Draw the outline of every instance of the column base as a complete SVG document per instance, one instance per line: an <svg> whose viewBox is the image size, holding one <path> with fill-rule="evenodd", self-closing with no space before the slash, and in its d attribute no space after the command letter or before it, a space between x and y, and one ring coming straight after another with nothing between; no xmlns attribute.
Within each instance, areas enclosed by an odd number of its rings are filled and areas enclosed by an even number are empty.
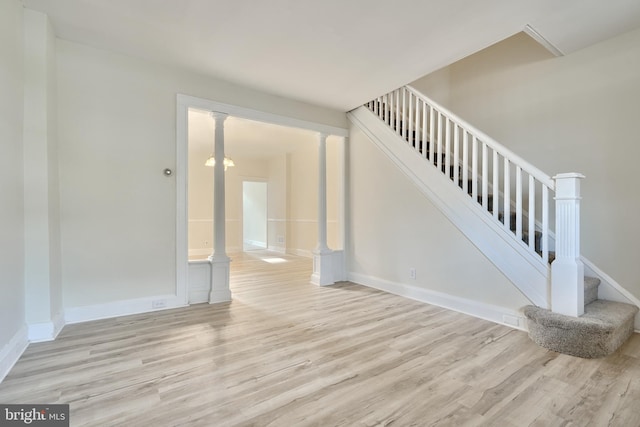
<svg viewBox="0 0 640 427"><path fill-rule="evenodd" d="M551 310L552 312L574 317L580 317L584 312L584 267L582 261L571 259L556 259L551 266L552 283L551 290Z"/></svg>
<svg viewBox="0 0 640 427"><path fill-rule="evenodd" d="M232 300L232 296L229 285L230 279L230 258L225 255L223 256L210 256L209 260L211 264L211 290L209 296L209 304L212 304L231 301Z"/></svg>
<svg viewBox="0 0 640 427"><path fill-rule="evenodd" d="M331 285L335 283L333 272L333 251L329 250L322 250L320 251L314 251L313 256L313 273L311 277L311 283L320 286L324 286Z"/></svg>

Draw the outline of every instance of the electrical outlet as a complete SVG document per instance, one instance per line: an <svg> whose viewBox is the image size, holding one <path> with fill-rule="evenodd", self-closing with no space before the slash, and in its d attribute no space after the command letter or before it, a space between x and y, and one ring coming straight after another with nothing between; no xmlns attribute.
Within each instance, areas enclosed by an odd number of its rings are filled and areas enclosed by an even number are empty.
<svg viewBox="0 0 640 427"><path fill-rule="evenodd" d="M158 300L153 300L152 303L152 309L166 308L166 300L162 299Z"/></svg>
<svg viewBox="0 0 640 427"><path fill-rule="evenodd" d="M415 280L416 278L416 269L412 267L412 268L409 269L409 278Z"/></svg>
<svg viewBox="0 0 640 427"><path fill-rule="evenodd" d="M285 236L277 236L277 241L279 244L283 244L285 240L284 237Z"/></svg>

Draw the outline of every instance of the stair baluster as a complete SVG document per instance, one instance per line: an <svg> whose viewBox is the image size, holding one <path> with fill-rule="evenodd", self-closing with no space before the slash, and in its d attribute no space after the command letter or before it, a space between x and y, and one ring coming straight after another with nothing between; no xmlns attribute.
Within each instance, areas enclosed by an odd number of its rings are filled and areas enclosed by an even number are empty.
<svg viewBox="0 0 640 427"><path fill-rule="evenodd" d="M425 159L448 177L485 212L492 217L531 253L536 255L545 266L556 257L550 249L550 240L552 233L549 229L549 197L556 189L556 182L548 176L487 136L411 87L405 86L375 99L365 105ZM556 239L567 234L566 227L575 230L575 218L563 218L563 222L556 221ZM567 238L571 239L571 245L579 245L579 236L571 232ZM566 264L564 258L555 270ZM575 275L580 276L580 270L576 269ZM563 174L556 177L563 180Z"/></svg>

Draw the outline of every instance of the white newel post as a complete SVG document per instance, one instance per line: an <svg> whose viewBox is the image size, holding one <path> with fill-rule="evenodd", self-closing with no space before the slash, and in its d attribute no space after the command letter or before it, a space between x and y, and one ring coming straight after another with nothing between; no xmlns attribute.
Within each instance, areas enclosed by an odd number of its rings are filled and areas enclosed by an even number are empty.
<svg viewBox="0 0 640 427"><path fill-rule="evenodd" d="M334 283L332 262L333 252L327 245L327 206L326 195L327 191L326 180L326 134L319 134L319 157L318 208L318 242L313 254L313 273L311 277L311 283L321 286L329 285Z"/></svg>
<svg viewBox="0 0 640 427"><path fill-rule="evenodd" d="M556 184L556 239L555 243L556 251L556 257L552 265L552 302L551 306L553 312L576 317L584 314L584 266L580 259L580 181L584 176L577 173L558 174L554 177Z"/></svg>
<svg viewBox="0 0 640 427"><path fill-rule="evenodd" d="M230 258L226 255L225 216L225 194L224 147L224 122L227 117L224 113L213 112L212 115L215 121L214 157L216 160L214 167L214 203L213 208L214 230L213 240L214 244L213 253L208 257L211 264L211 288L209 296L209 304L217 303L231 300L231 294L229 286L229 276Z"/></svg>

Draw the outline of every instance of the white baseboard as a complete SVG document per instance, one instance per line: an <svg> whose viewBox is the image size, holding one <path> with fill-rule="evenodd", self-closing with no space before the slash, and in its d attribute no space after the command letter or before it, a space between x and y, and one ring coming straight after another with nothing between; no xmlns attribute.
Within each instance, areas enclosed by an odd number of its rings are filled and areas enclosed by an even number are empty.
<svg viewBox="0 0 640 427"><path fill-rule="evenodd" d="M201 290L203 289L199 289L195 290L190 290L189 295L189 304L194 304L205 303L209 301L209 292L211 292L207 289Z"/></svg>
<svg viewBox="0 0 640 427"><path fill-rule="evenodd" d="M0 350L0 383L1 383L27 348L29 342L28 337L28 329L25 324Z"/></svg>
<svg viewBox="0 0 640 427"><path fill-rule="evenodd" d="M66 324L71 324L116 317L169 309L188 306L185 301L175 295L159 295L159 296L140 298L87 306L66 308L65 311L65 320Z"/></svg>
<svg viewBox="0 0 640 427"><path fill-rule="evenodd" d="M282 254L286 254L286 249L287 248L278 246L277 246L272 245L268 246L268 251Z"/></svg>
<svg viewBox="0 0 640 427"><path fill-rule="evenodd" d="M593 277L597 277L602 281L598 289L598 298L600 299L626 303L634 305L640 308L640 300L633 295L607 274L596 266L590 261L583 257L580 258L583 263L585 268L585 275ZM634 328L636 332L640 332L640 314L637 314L635 319Z"/></svg>
<svg viewBox="0 0 640 427"><path fill-rule="evenodd" d="M261 241L252 240L246 239L248 240L244 240L243 243L245 245L255 246L263 248L266 248L267 246L267 242Z"/></svg>
<svg viewBox="0 0 640 427"><path fill-rule="evenodd" d="M212 254L213 250L212 248L197 248L193 249L189 249L188 252L188 256L198 256L207 255L207 256ZM231 253L242 252L242 248L238 247L228 247L225 249L228 254Z"/></svg>
<svg viewBox="0 0 640 427"><path fill-rule="evenodd" d="M518 311L492 305L414 286L390 281L357 273L349 272L348 277L349 281L422 302L434 305L479 318L523 331L527 331L526 322L526 318Z"/></svg>
<svg viewBox="0 0 640 427"><path fill-rule="evenodd" d="M59 313L51 320L53 321L31 324L28 325L28 336L29 342L42 342L55 340L65 324L65 319L63 313Z"/></svg>
<svg viewBox="0 0 640 427"><path fill-rule="evenodd" d="M300 249L287 249L286 252L288 254L304 257L309 258L313 258L313 254L312 251Z"/></svg>

